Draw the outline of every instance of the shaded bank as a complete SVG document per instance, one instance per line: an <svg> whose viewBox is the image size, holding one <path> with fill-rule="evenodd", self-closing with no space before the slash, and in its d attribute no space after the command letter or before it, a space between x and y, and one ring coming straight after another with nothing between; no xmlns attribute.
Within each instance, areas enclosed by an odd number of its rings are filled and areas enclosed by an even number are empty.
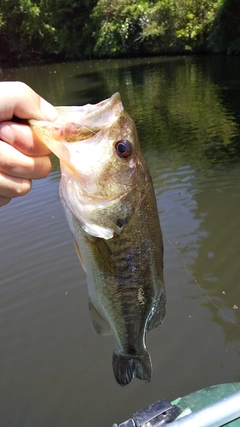
<svg viewBox="0 0 240 427"><path fill-rule="evenodd" d="M41 0L10 0L1 4L0 19L0 64L33 63L46 61L122 57L128 57L148 55L206 53L240 53L240 5L238 0L155 0L149 1L133 0L83 0L79 3L73 0L55 0L48 2Z"/></svg>

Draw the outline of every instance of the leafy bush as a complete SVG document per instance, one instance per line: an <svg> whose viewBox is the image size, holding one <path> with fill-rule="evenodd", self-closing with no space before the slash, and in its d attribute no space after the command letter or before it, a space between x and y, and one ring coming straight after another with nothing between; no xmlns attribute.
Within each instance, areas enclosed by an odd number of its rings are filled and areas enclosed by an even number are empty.
<svg viewBox="0 0 240 427"><path fill-rule="evenodd" d="M220 4L220 6L217 12L213 21L212 29L210 38L213 51L216 52L239 53L240 51L239 45L240 35L240 4L239 0L223 0Z"/></svg>
<svg viewBox="0 0 240 427"><path fill-rule="evenodd" d="M133 56L147 54L154 54L210 52L224 52L236 54L240 52L240 0L80 0L5 0L1 2L0 17L0 60L11 57L12 61L19 60L30 60L51 58L74 59L93 57L106 57Z"/></svg>
<svg viewBox="0 0 240 427"><path fill-rule="evenodd" d="M99 0L92 14L92 18L95 25L95 44L94 51L97 55L102 56L129 55L139 53L141 50L141 43L142 21L145 11L148 7L148 2L139 0Z"/></svg>
<svg viewBox="0 0 240 427"><path fill-rule="evenodd" d="M97 55L102 56L111 56L130 55L142 53L156 54L167 53L182 53L190 51L205 51L209 49L209 45L208 40L211 29L211 25L222 0L155 0L151 1L123 0L98 0L97 4L93 11L92 17L95 28L95 37L96 41L94 50Z"/></svg>
<svg viewBox="0 0 240 427"><path fill-rule="evenodd" d="M0 50L1 56L9 54L9 53L20 59L23 58L28 58L34 55L42 55L42 52L47 52L50 45L55 43L56 31L49 23L49 17L51 14L46 8L46 2L43 0L36 1L26 0L8 0L2 2L1 13L1 18L0 35L1 39Z"/></svg>

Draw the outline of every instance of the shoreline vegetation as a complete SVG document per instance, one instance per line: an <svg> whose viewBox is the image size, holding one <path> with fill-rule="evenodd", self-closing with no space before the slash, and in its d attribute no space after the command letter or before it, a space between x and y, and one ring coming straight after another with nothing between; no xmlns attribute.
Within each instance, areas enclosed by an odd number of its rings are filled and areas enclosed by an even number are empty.
<svg viewBox="0 0 240 427"><path fill-rule="evenodd" d="M4 66L31 63L107 58L119 58L163 55L196 54L212 54L216 53L231 54L240 54L240 0L234 0L80 0L8 0L2 3L0 13L0 65Z"/></svg>

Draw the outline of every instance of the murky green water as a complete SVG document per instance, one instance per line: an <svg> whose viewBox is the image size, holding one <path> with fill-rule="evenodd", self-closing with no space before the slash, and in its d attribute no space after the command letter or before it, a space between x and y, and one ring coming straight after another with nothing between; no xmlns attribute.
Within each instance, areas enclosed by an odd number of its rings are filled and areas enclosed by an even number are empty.
<svg viewBox="0 0 240 427"><path fill-rule="evenodd" d="M59 170L57 160L53 158L53 171L47 179L34 182L33 189L28 196L14 201L0 210L0 262L1 268L0 293L0 427L108 427L115 422L120 423L130 417L133 412L161 398L173 399L209 385L240 380L240 119L240 58L183 58L84 62L1 70L1 80L23 80L55 105L78 105L98 102L119 90L126 109L136 122L143 150L153 177L164 236L165 254L165 278L168 300L167 318L162 326L148 334L147 341L154 368L152 381L149 385L135 379L128 387L121 388L115 382L111 366L113 342L111 338L102 338L92 331L89 321L85 276L78 261L58 195Z"/></svg>

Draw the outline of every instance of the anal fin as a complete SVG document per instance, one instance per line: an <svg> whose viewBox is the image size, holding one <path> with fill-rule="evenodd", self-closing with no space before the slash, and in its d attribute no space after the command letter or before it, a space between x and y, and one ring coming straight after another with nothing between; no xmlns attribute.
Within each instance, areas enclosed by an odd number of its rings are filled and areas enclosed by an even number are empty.
<svg viewBox="0 0 240 427"><path fill-rule="evenodd" d="M100 335L109 335L112 333L111 329L105 320L101 315L99 312L92 303L93 302L89 301L89 307L91 322L93 329Z"/></svg>
<svg viewBox="0 0 240 427"><path fill-rule="evenodd" d="M157 327L162 323L165 318L166 314L166 297L165 292L162 292L162 293L157 304L155 306L153 310L153 312L148 321L147 324L146 330L147 332Z"/></svg>

